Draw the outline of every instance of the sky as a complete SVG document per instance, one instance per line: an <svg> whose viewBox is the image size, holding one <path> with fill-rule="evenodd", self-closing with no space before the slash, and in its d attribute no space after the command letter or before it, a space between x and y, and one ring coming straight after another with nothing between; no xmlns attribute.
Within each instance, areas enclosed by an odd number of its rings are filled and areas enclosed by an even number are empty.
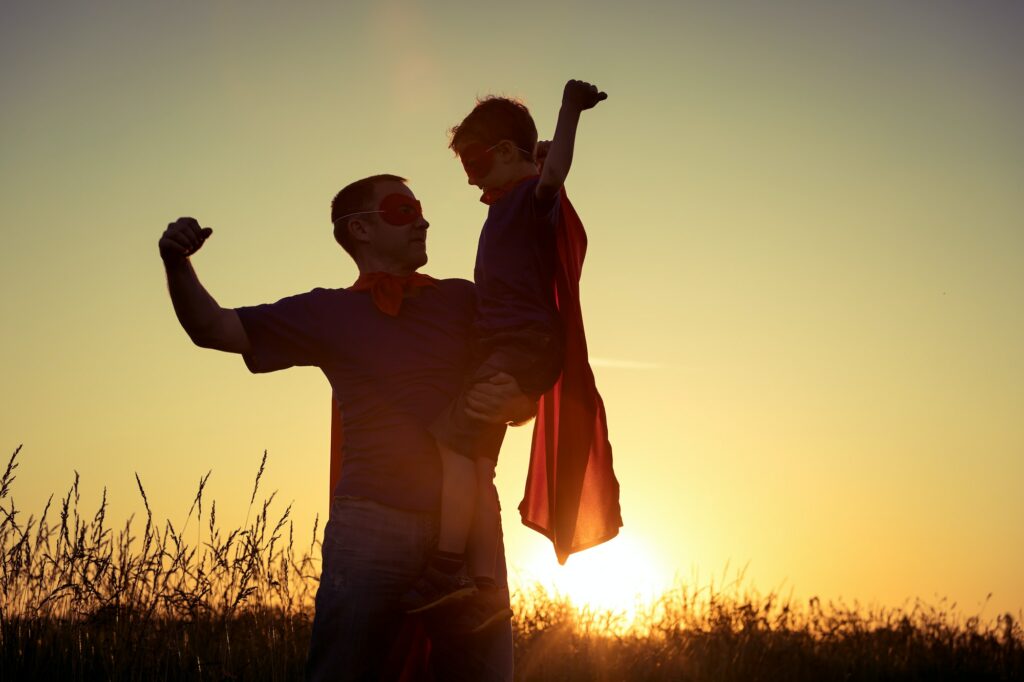
<svg viewBox="0 0 1024 682"><path fill-rule="evenodd" d="M24 443L13 495L19 507L34 512L81 473L83 506L96 506L106 485L114 520L142 510L133 475L138 472L157 517L182 521L203 473L225 524L243 520L259 459L267 450L266 490L292 506L298 533L327 511L330 386L315 367L252 376L239 357L193 346L173 315L156 243L169 221L190 215L215 232L192 262L202 282L222 307L251 305L355 280L355 266L330 236L329 199L350 180L385 171L408 177L429 221L430 275L469 278L485 209L447 146L447 132L487 93L523 98L545 139L553 133L562 87L569 77L595 82L610 98L583 115L567 190L588 228L590 246L582 282L583 308L596 377L607 407L625 524L619 538L557 567L548 541L518 522L531 427L507 437L497 473L512 572L565 588L660 590L676 579L706 581L741 567L756 590L888 606L947 598L971 615L1024 609L1024 233L1024 90L1024 4L1004 2L467 3L389 1L337 3L4 3L0 9L0 325L0 442L4 457Z"/></svg>

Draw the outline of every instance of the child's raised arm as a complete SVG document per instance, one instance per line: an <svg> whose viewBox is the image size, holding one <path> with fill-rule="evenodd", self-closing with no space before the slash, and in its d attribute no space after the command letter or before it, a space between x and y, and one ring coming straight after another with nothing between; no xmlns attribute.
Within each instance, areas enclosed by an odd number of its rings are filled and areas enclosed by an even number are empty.
<svg viewBox="0 0 1024 682"><path fill-rule="evenodd" d="M570 80L565 84L562 103L555 131L536 190L537 198L548 199L556 195L563 185L570 169L573 155L576 131L581 112L594 107L599 102L607 98L607 94L598 90L596 86L583 81Z"/></svg>

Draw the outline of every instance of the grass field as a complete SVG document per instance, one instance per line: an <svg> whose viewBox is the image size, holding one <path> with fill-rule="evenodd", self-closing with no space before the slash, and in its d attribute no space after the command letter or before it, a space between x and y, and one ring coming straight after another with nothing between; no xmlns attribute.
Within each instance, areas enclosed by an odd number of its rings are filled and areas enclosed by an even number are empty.
<svg viewBox="0 0 1024 682"><path fill-rule="evenodd" d="M79 509L78 481L59 499L50 498L40 516L24 518L9 497L21 446L11 456L0 484L0 680L301 680L319 568L317 529L308 543L296 541L288 508L275 517L268 514L274 497L256 502L265 454L250 499L253 512L245 527L227 531L217 527L215 503L203 502L206 477L201 480L185 524L199 524L198 543L190 545L169 521L155 522L141 481L137 484L146 518L115 529L106 525L106 494L95 513L86 514ZM725 590L678 584L625 623L623 614L575 608L567 599L537 586L514 592L517 680L691 680L695 682L745 680L1024 680L1024 632L1015 617L1005 613L988 620L961 616L951 608L916 603L912 608L865 611L814 599L800 603L735 587Z"/></svg>

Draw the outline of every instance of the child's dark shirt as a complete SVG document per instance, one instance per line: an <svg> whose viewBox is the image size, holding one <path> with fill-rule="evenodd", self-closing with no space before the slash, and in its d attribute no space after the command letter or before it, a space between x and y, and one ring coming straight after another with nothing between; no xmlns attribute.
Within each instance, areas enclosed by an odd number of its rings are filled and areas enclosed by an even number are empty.
<svg viewBox="0 0 1024 682"><path fill-rule="evenodd" d="M490 207L479 240L474 276L477 287L478 303L477 326L482 338L499 333L526 328L557 334L560 322L553 294L553 283L557 256L555 234L560 199L558 195L547 201L538 200L535 194L538 178L531 178L518 184Z"/></svg>
<svg viewBox="0 0 1024 682"><path fill-rule="evenodd" d="M478 304L476 324L478 366L466 388L500 373L511 375L526 394L538 398L556 382L561 371L563 354L561 320L554 299L554 282L557 254L555 231L560 210L560 196L544 201L537 200L535 192L539 178L530 178L519 183L491 205L480 236L475 270ZM467 397L464 391L431 426L431 433L451 450L468 457L497 460L504 433L504 425L494 426L466 415Z"/></svg>

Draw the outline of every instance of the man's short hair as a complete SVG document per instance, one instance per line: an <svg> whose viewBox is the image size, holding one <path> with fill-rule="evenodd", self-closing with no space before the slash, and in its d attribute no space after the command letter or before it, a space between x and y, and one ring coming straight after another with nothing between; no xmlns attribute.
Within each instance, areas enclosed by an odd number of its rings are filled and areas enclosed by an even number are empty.
<svg viewBox="0 0 1024 682"><path fill-rule="evenodd" d="M344 250L354 257L354 242L348 229L348 220L339 220L345 216L358 212L375 210L376 206L370 206L377 184L384 182L396 182L407 183L407 179L391 174L379 174L352 182L337 193L331 203L331 220L334 227L333 233L335 239Z"/></svg>
<svg viewBox="0 0 1024 682"><path fill-rule="evenodd" d="M474 139L490 146L507 139L523 150L530 150L525 154L520 151L527 161L534 161L534 151L538 137L536 125L525 104L518 100L504 97L490 96L478 100L474 108L460 124L450 129L449 133L451 138L449 147L454 150L463 140Z"/></svg>

